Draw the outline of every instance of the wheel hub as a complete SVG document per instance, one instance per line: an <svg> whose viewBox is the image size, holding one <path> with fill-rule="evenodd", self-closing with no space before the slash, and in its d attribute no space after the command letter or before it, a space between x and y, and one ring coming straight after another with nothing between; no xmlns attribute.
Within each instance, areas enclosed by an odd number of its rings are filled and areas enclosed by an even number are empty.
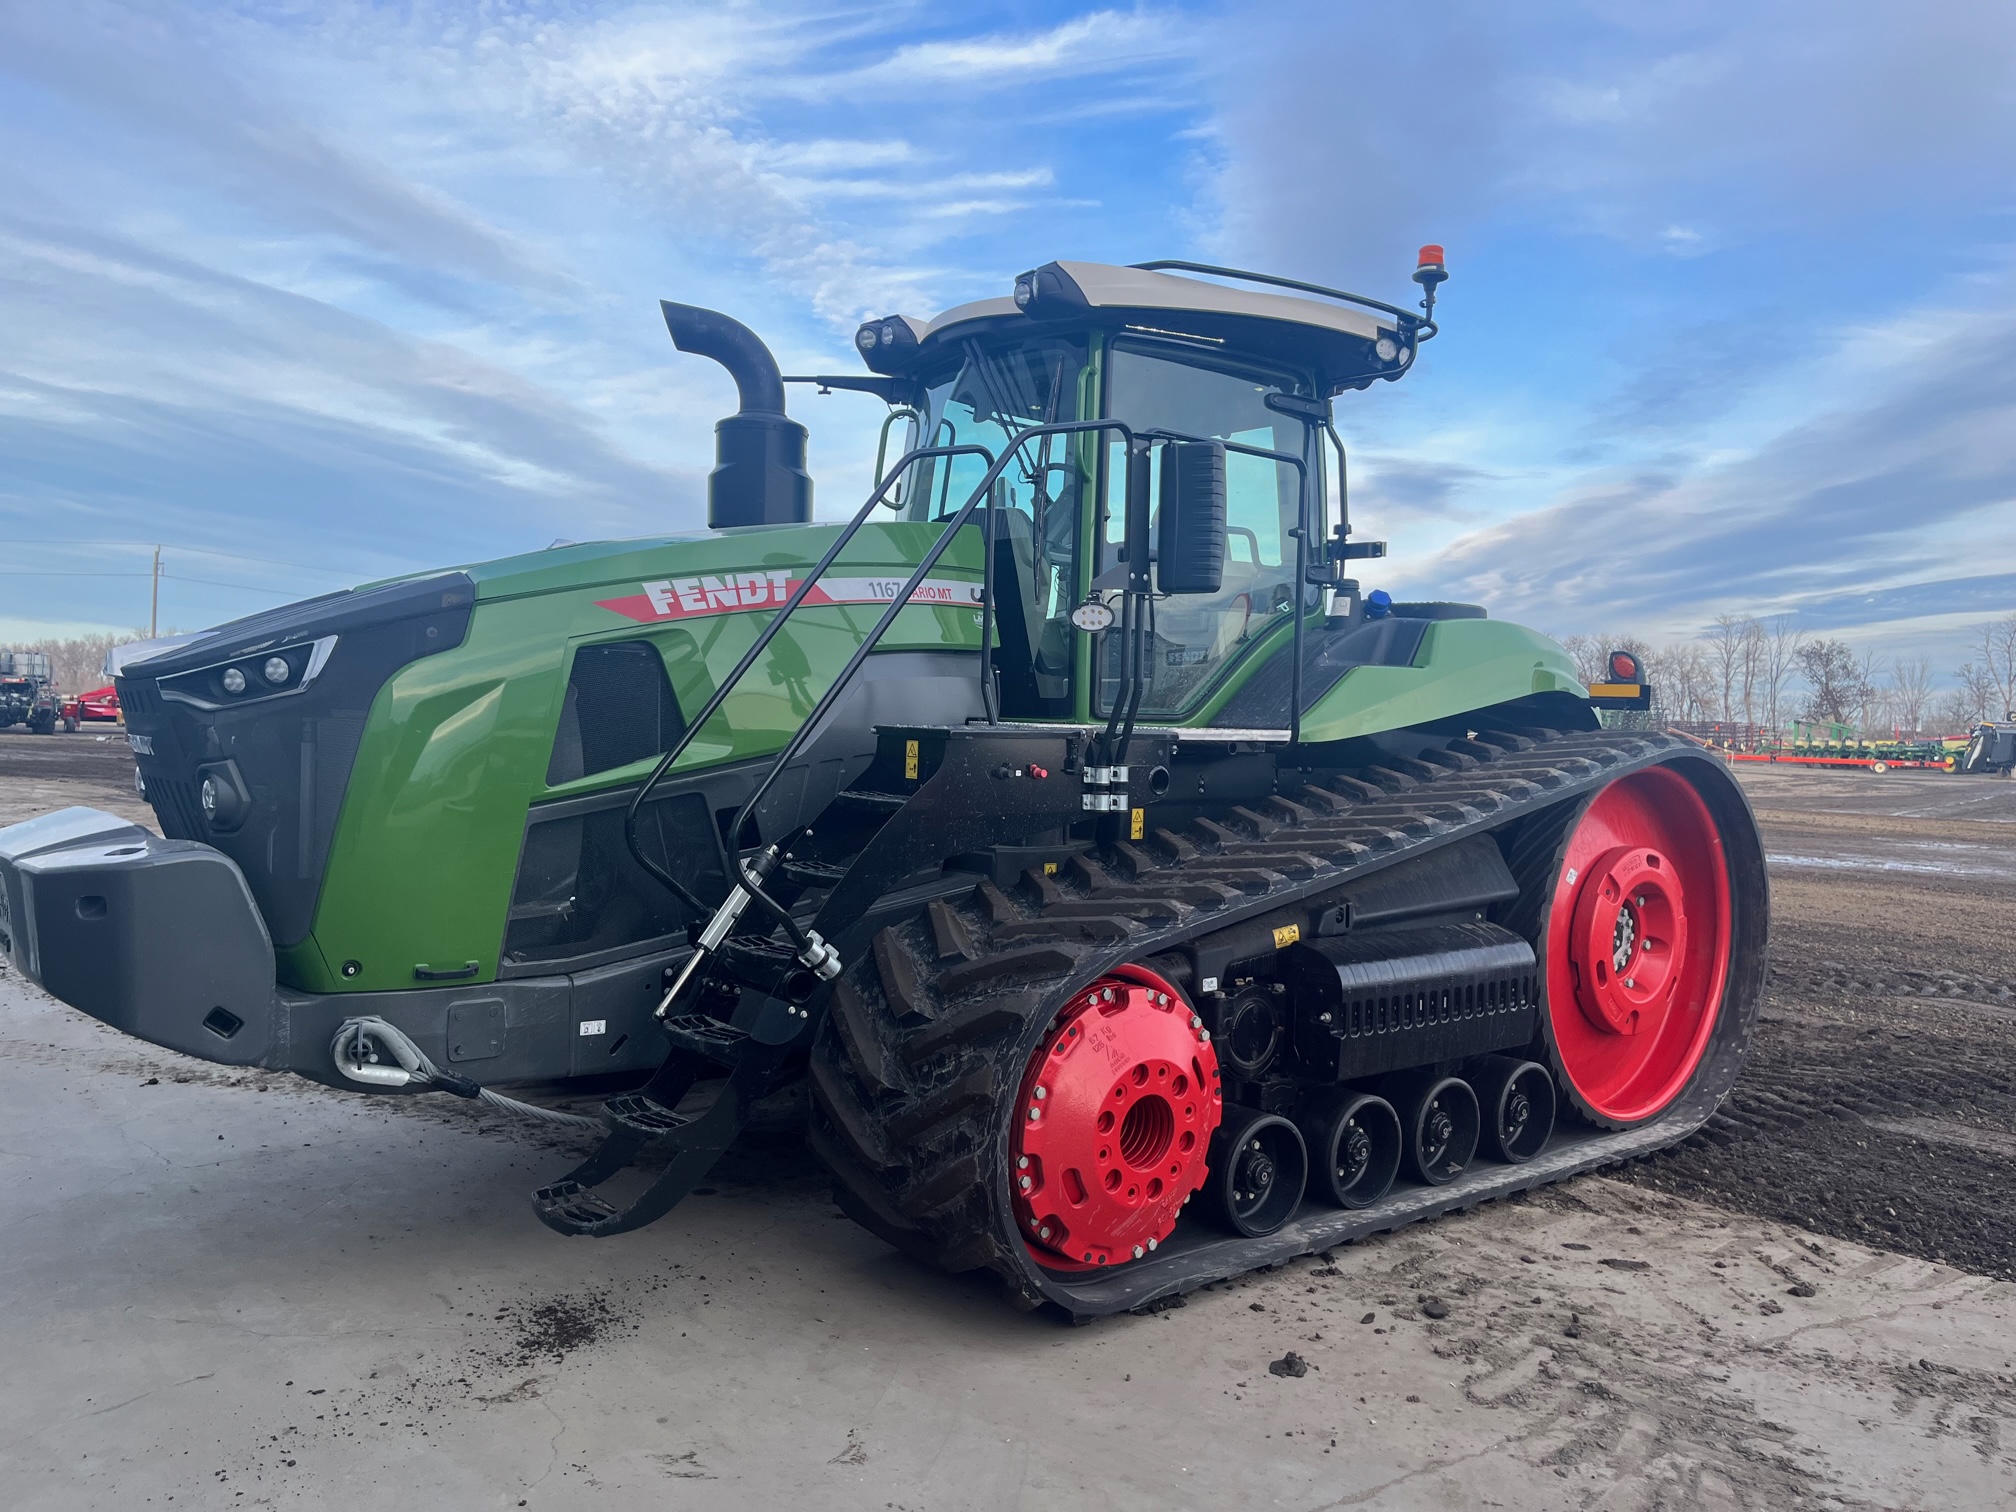
<svg viewBox="0 0 2016 1512"><path fill-rule="evenodd" d="M1563 843L1547 913L1544 970L1547 1047L1563 1090L1580 1113L1604 1126L1619 1127L1656 1117L1684 1092L1713 1036L1732 965L1735 930L1731 860L1722 843L1724 821L1678 764L1641 769L1612 780L1585 805Z"/></svg>
<svg viewBox="0 0 2016 1512"><path fill-rule="evenodd" d="M1600 1031L1627 1037L1652 1032L1664 1022L1686 950L1687 920L1684 891L1667 858L1659 851L1638 845L1613 847L1584 873L1575 910L1576 1002L1590 1025Z"/></svg>
<svg viewBox="0 0 2016 1512"><path fill-rule="evenodd" d="M1039 1263L1077 1267L1113 1264L1145 1256L1170 1235L1184 1204L1205 1181L1208 1147L1222 1109L1217 1056L1202 1023L1170 984L1143 968L1127 967L1080 992L1060 1014L1031 1059L1018 1100L1010 1153L1018 1224Z"/></svg>
<svg viewBox="0 0 2016 1512"><path fill-rule="evenodd" d="M1438 1101L1431 1109L1424 1120L1421 1152L1424 1164L1430 1166L1438 1165L1446 1154L1454 1133L1454 1123L1448 1112L1441 1107Z"/></svg>
<svg viewBox="0 0 2016 1512"><path fill-rule="evenodd" d="M1347 1127L1339 1142L1337 1168L1340 1184L1347 1187L1361 1176L1369 1165L1372 1155L1372 1142L1370 1136L1354 1120Z"/></svg>

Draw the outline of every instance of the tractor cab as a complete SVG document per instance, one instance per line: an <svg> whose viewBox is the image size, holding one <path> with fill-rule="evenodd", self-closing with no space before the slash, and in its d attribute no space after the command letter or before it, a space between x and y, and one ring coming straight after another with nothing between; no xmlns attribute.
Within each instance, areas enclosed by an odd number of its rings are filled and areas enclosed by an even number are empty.
<svg viewBox="0 0 2016 1512"><path fill-rule="evenodd" d="M880 380L864 380L909 420L912 449L984 448L917 458L892 490L892 506L913 522L948 520L1005 450L1014 452L993 487L989 548L999 622L996 664L1003 717L1106 719L1122 684L1126 638L1073 633L1107 627L1122 615L1129 575L1127 485L1134 451L1148 499L1147 540L1161 541L1167 446L1211 442L1222 452L1223 517L1198 580L1177 590L1155 544L1139 714L1157 722L1207 718L1239 679L1236 670L1285 643L1295 619L1322 611L1326 586L1354 613L1355 589L1336 567L1346 554L1340 447L1328 425L1329 398L1406 372L1434 324L1420 315L1314 286L1176 262L1128 268L1060 261L1021 276L1012 296L962 305L926 323L897 315L862 325L856 345ZM1430 296L1441 271L1438 247L1422 254ZM1075 424L1082 428L1012 443L1022 430ZM1168 267L1227 277L1258 288L1171 274ZM1339 471L1325 468L1326 440L1334 445Z"/></svg>

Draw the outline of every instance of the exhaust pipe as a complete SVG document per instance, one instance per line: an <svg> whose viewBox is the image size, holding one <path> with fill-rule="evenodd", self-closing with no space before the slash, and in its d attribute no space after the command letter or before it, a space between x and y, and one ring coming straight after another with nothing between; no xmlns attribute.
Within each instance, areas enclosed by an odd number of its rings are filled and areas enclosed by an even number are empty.
<svg viewBox="0 0 2016 1512"><path fill-rule="evenodd" d="M812 482L805 468L807 430L785 414L785 394L780 369L766 345L750 328L720 312L661 300L661 311L678 350L711 358L728 370L738 386L739 410L716 425L716 465L708 479L708 526L714 529L753 525L807 523L812 515Z"/></svg>

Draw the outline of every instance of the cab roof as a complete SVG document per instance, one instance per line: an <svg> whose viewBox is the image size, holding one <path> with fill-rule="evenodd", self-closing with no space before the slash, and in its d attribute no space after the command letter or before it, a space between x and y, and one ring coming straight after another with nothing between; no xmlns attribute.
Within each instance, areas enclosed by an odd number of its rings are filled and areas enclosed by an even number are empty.
<svg viewBox="0 0 2016 1512"><path fill-rule="evenodd" d="M1376 378L1397 378L1410 365L1423 322L1417 316L1350 295L1298 285L1309 292L1285 292L1273 287L1243 287L1141 267L1058 260L1020 276L1011 295L964 303L927 320L898 315L862 325L856 344L871 370L905 376L931 364L937 354L970 338L1097 322L1160 338L1171 338L1316 373L1326 392L1363 387ZM1288 282L1232 270L1210 270L1255 284L1272 285Z"/></svg>

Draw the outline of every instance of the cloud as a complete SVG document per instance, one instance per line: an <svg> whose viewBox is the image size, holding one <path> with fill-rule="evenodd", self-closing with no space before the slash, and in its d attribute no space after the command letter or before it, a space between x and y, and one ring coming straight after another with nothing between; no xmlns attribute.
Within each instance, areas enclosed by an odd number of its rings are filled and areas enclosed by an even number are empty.
<svg viewBox="0 0 2016 1512"><path fill-rule="evenodd" d="M0 307L10 310L10 346L0 359L0 516L8 534L150 539L325 561L360 578L426 565L430 560L489 556L543 544L558 517L585 535L634 532L697 521L698 476L642 464L599 421L562 397L449 346L415 339L322 303L185 262L108 234L36 224L0 212ZM41 584L46 596L78 585ZM13 585L17 605L31 585Z"/></svg>
<svg viewBox="0 0 2016 1512"><path fill-rule="evenodd" d="M552 289L557 275L520 242L439 192L402 180L367 158L354 154L241 82L258 70L231 66L228 35L206 27L199 13L100 6L85 0L60 6L18 4L0 8L0 76L12 76L17 89L45 92L67 104L78 124L121 129L120 151L180 176L199 175L251 206L267 221L338 237L389 256L508 285Z"/></svg>
<svg viewBox="0 0 2016 1512"><path fill-rule="evenodd" d="M1412 10L1281 0L1258 25L1253 6L1231 6L1221 19L1205 73L1217 111L1219 153L1207 179L1222 216L1216 236L1224 250L1359 279L1394 264L1431 225L1452 245L1474 245L1505 217L1564 226L1678 254L1777 233L1856 225L1908 202L1920 216L1932 205L1970 204L2016 169L2016 12L2005 6L1938 0L1912 8L1908 24L1885 0L1788 0L1651 10L1572 0L1515 7L1456 0L1426 18Z"/></svg>
<svg viewBox="0 0 2016 1512"><path fill-rule="evenodd" d="M1996 574L1926 581L1813 599L1799 605L1789 618L1796 627L1815 633L1938 616L1967 614L1987 617L2005 614L2016 608L2016 571Z"/></svg>
<svg viewBox="0 0 2016 1512"><path fill-rule="evenodd" d="M1889 355L1860 396L1843 395L1734 460L1644 478L1598 476L1572 483L1546 506L1464 536L1418 569L1437 584L1478 593L1506 612L1588 623L1637 621L1698 628L1722 608L1764 612L1815 602L1814 612L1838 625L1842 608L1875 577L1908 579L1970 566L2016 566L2016 309L1952 311L1916 349L1901 329L1853 332L1803 376L1808 385ZM1974 596L1992 595L2000 573L1970 574Z"/></svg>
<svg viewBox="0 0 2016 1512"><path fill-rule="evenodd" d="M1495 474L1467 464L1398 455L1360 452L1352 461L1351 495L1354 515L1362 511L1386 524L1411 517L1445 515L1456 512L1460 495L1478 485L1497 480Z"/></svg>
<svg viewBox="0 0 2016 1512"><path fill-rule="evenodd" d="M1129 12L1103 10L1076 17L1041 32L1001 33L903 45L882 61L838 79L822 80L822 84L856 89L911 84L957 88L1000 88L1037 78L1046 83L1086 74L1112 72L1163 59L1189 59L1195 52L1195 39L1178 15L1139 9Z"/></svg>

